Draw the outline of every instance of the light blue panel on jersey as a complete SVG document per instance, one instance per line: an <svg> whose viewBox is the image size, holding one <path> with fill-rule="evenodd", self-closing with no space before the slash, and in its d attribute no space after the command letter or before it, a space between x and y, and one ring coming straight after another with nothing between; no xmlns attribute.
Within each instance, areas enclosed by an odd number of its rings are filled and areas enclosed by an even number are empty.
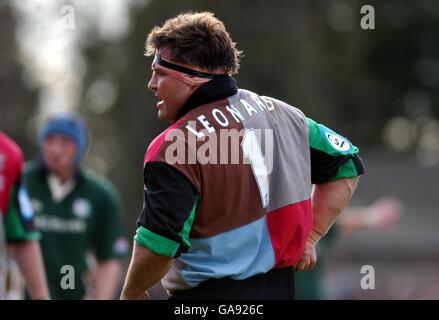
<svg viewBox="0 0 439 320"><path fill-rule="evenodd" d="M182 254L179 259L183 261L187 266L181 272L181 276L184 282L193 287L197 285L201 282L210 278L221 278L227 276L237 280L247 278L259 273L265 273L273 267L275 262L275 258L268 232L265 215L264 217L247 225L212 237L200 239L191 239L192 251L188 254Z"/></svg>

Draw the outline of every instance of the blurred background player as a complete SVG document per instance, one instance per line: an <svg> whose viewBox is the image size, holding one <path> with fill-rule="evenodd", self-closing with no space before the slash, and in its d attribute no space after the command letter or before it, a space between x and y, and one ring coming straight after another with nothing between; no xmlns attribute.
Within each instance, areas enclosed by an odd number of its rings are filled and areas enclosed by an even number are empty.
<svg viewBox="0 0 439 320"><path fill-rule="evenodd" d="M49 297L41 254L38 240L40 236L34 229L34 215L25 189L22 182L22 177L23 157L20 148L8 137L4 133L0 131L0 300L5 299L5 292L6 286L5 281L5 276L6 270L9 264L7 260L6 245L8 246L26 281L28 290L33 299L48 299Z"/></svg>
<svg viewBox="0 0 439 320"><path fill-rule="evenodd" d="M121 280L121 264L119 259L125 255L128 247L124 237L119 195L113 185L106 179L98 177L88 170L81 168L80 164L87 149L87 134L85 124L78 116L71 114L62 114L51 117L44 125L39 136L39 142L41 149L41 156L27 166L25 173L25 180L28 185L29 193L36 215L36 225L43 236L41 243L50 292L54 299L111 299L115 297L117 288ZM62 278L73 275L66 270L62 273L61 268L66 265L74 267L74 289L61 285ZM92 273L91 287L89 277Z"/></svg>

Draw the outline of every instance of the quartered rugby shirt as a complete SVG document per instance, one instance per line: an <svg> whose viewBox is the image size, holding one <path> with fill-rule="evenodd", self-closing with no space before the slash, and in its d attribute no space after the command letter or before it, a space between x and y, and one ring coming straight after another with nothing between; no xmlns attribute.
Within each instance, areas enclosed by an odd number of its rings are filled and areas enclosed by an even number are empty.
<svg viewBox="0 0 439 320"><path fill-rule="evenodd" d="M311 185L338 179L357 176L363 173L363 165L358 155L358 149L345 138L308 118L298 109L278 100L241 89L237 89L234 79L227 75L210 81L196 90L184 106L177 121L153 140L146 152L144 160L144 209L139 218L135 241L157 254L176 258L171 269L162 282L165 288L171 291L194 287L210 278L230 277L239 280L276 268L294 266L302 256L308 234L312 228Z"/></svg>

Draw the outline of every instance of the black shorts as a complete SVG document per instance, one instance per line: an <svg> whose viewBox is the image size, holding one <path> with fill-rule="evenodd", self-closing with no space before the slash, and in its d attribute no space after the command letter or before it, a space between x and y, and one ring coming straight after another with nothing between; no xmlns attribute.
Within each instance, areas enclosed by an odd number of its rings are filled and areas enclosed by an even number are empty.
<svg viewBox="0 0 439 320"><path fill-rule="evenodd" d="M294 300L295 294L294 272L293 268L284 268L280 269L273 269L264 274L259 274L243 280L234 280L229 277L218 279L210 279L203 282L196 287L191 289L174 291L169 300Z"/></svg>

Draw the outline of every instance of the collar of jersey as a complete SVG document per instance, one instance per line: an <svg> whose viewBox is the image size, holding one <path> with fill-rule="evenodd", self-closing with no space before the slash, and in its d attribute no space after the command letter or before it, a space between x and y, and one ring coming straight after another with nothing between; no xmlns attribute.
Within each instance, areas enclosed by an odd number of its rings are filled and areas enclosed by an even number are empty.
<svg viewBox="0 0 439 320"><path fill-rule="evenodd" d="M193 109L199 106L212 102L220 100L227 98L236 94L238 90L235 79L228 75L221 75L217 76L208 82L204 84L195 90L180 110L177 117L176 121Z"/></svg>

